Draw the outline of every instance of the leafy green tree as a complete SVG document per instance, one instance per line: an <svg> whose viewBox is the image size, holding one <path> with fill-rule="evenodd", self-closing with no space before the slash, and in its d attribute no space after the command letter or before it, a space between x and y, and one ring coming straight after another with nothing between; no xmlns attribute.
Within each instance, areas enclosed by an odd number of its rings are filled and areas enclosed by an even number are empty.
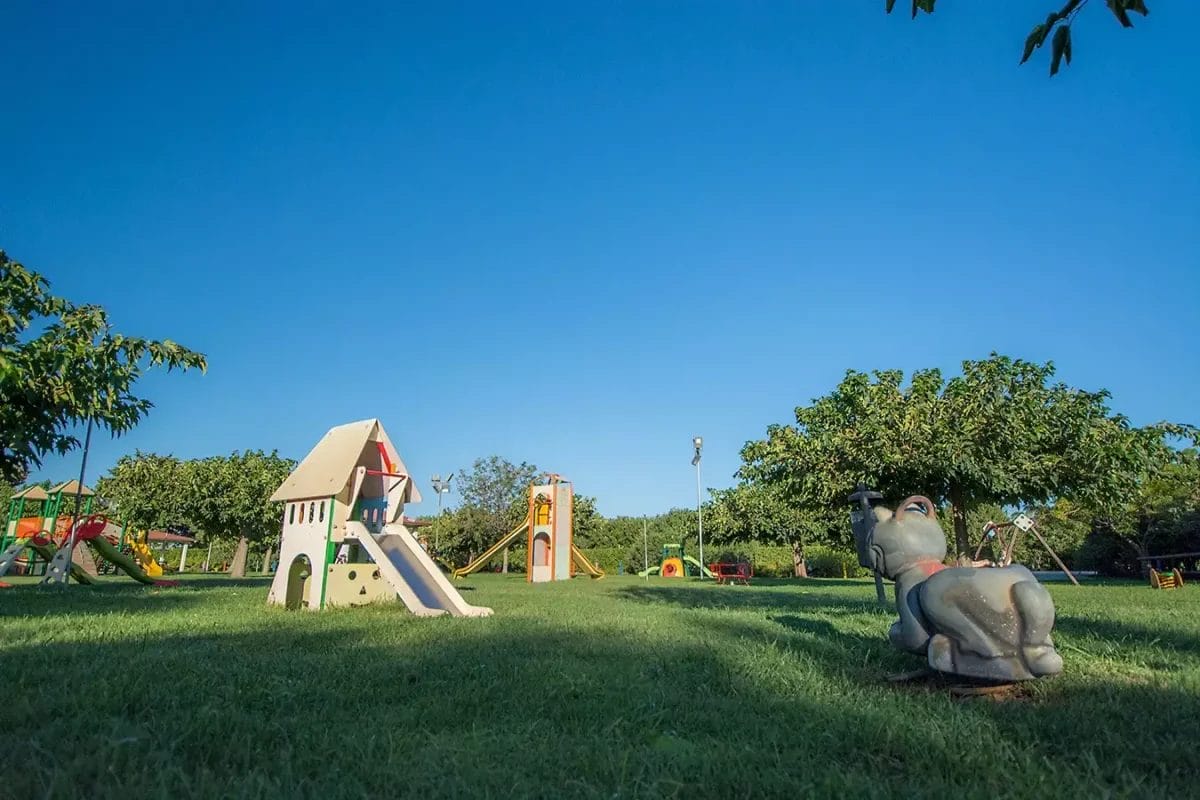
<svg viewBox="0 0 1200 800"><path fill-rule="evenodd" d="M1049 36L1051 43L1050 76L1057 74L1063 60L1070 64L1072 56L1071 29L1076 17L1090 0L1067 0L1062 6L1049 12L1044 22L1035 25L1025 41L1020 63L1024 64L1036 49L1041 48ZM1106 0L1106 5L1122 26L1126 28L1133 27L1130 13L1147 16L1149 11L1144 0ZM932 14L937 0L911 0L911 16L915 19L920 11ZM889 14L895 9L896 0L885 0L885 12Z"/></svg>
<svg viewBox="0 0 1200 800"><path fill-rule="evenodd" d="M113 515L136 530L163 529L186 523L189 506L188 481L186 476L187 464L172 456L138 452L133 455L122 456L106 475L97 481L97 495Z"/></svg>
<svg viewBox="0 0 1200 800"><path fill-rule="evenodd" d="M462 475L459 489L462 502L460 510L469 510L460 516L463 521L470 521L476 528L462 531L458 544L467 550L469 556L482 551L511 530L526 516L528 507L528 491L538 474L536 466L523 462L515 464L495 455L475 460L470 471Z"/></svg>
<svg viewBox="0 0 1200 800"><path fill-rule="evenodd" d="M149 412L153 403L132 393L134 385L147 367L206 369L205 357L169 340L155 341L112 332L105 309L94 305L77 305L49 293L49 282L0 251L0 478L17 484L50 453L64 454L81 445L71 429L87 420L116 436L131 429Z"/></svg>
<svg viewBox="0 0 1200 800"><path fill-rule="evenodd" d="M777 485L757 482L743 482L733 488L715 491L713 501L705 511L708 529L712 530L711 541L715 544L755 541L767 544L786 545L792 550L794 577L808 577L805 559L805 549L808 544L826 544L849 536L848 512L836 513L829 505L802 506L790 501Z"/></svg>
<svg viewBox="0 0 1200 800"><path fill-rule="evenodd" d="M238 541L231 567L231 577L244 577L250 541L268 546L267 561L271 550L277 545L281 524L280 506L268 499L295 467L295 461L278 456L275 452L248 451L187 462L183 471L186 481L185 515L195 527L212 537Z"/></svg>
<svg viewBox="0 0 1200 800"><path fill-rule="evenodd" d="M804 507L844 507L846 494L861 481L897 501L917 492L950 507L958 553L970 552L967 514L979 505L1025 506L1064 496L1095 505L1134 492L1148 465L1168 450L1167 436L1190 433L1189 427L1165 423L1137 429L1107 407L1108 391L1091 392L1051 383L1054 366L992 355L988 360L962 362L962 374L946 381L937 369L915 371L905 387L901 371L878 371L870 375L850 370L835 391L795 410L795 425L770 425L765 439L747 443L742 452L742 478L776 484Z"/></svg>
<svg viewBox="0 0 1200 800"><path fill-rule="evenodd" d="M1133 492L1097 510L1097 524L1101 530L1113 536L1138 556L1144 557L1179 547L1190 546L1187 541L1196 514L1200 509L1200 451L1191 448L1180 451L1163 450L1159 460L1152 464Z"/></svg>

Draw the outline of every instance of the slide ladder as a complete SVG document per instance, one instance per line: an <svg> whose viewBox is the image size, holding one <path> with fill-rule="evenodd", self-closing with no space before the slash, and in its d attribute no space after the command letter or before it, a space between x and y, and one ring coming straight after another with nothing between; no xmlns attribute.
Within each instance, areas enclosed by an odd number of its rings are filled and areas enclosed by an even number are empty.
<svg viewBox="0 0 1200 800"><path fill-rule="evenodd" d="M408 530L399 524L387 524L379 536L374 536L362 522L349 521L346 528L347 536L355 538L379 568L380 574L396 592L400 599L411 612L419 616L435 616L448 613L453 616L491 616L493 609L468 604Z"/></svg>
<svg viewBox="0 0 1200 800"><path fill-rule="evenodd" d="M585 554L576 546L572 543L571 550L572 556L575 563L581 570L595 579L599 579L604 577L606 573L587 558Z"/></svg>
<svg viewBox="0 0 1200 800"><path fill-rule="evenodd" d="M515 540L527 530L529 522L528 517L515 528L490 547L480 556L466 566L453 571L453 577L462 578L482 568L496 555L506 548L512 545Z"/></svg>

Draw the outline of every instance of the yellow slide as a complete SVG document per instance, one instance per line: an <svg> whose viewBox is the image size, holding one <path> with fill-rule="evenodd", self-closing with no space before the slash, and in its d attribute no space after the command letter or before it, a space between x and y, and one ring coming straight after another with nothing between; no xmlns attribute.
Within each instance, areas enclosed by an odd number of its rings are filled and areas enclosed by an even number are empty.
<svg viewBox="0 0 1200 800"><path fill-rule="evenodd" d="M156 578L161 577L164 573L163 568L157 563L151 550L146 544L136 540L131 537L128 543L137 562L146 575L152 578Z"/></svg>
<svg viewBox="0 0 1200 800"><path fill-rule="evenodd" d="M571 549L572 554L575 564L584 572L596 579L603 578L606 573L590 561L586 556L579 548L572 544Z"/></svg>
<svg viewBox="0 0 1200 800"><path fill-rule="evenodd" d="M461 578L478 570L487 564L494 556L513 543L527 529L529 521L528 517L508 534L503 537L480 556L466 566L455 570L452 574L456 578Z"/></svg>

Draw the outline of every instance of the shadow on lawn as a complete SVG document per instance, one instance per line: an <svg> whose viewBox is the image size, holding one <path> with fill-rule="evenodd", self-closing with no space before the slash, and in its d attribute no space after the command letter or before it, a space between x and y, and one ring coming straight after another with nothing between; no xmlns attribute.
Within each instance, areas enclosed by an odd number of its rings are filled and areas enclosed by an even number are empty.
<svg viewBox="0 0 1200 800"><path fill-rule="evenodd" d="M4 655L10 674L69 676L72 692L62 693L59 681L29 684L5 705L4 735L40 756L5 778L12 796L147 796L185 785L189 796L394 796L399 785L412 796L640 796L861 795L870 791L902 797L974 792L1075 796L1089 792L1187 795L1187 776L1180 768L1194 762L1194 696L1135 684L1098 690L1074 684L1032 703L954 703L940 695L921 696L845 679L863 650L879 643L839 631L829 622L788 615L775 619L812 671L809 682L766 678L776 667L748 673L746 643L766 639L760 626L714 623L708 647L638 639L602 640L567 630L498 625L480 620L417 621L397 615L390 644L362 629L275 626L250 633L167 636L153 642L54 643L13 648ZM114 674L137 674L136 682L114 681Z"/></svg>
<svg viewBox="0 0 1200 800"><path fill-rule="evenodd" d="M132 581L113 581L93 586L73 584L67 588L36 585L20 585L0 591L0 619L18 617L51 618L67 615L150 614L170 613L187 607L210 602L203 593L209 589L226 588L261 588L265 585L261 581L215 580L172 587L149 586Z"/></svg>
<svg viewBox="0 0 1200 800"><path fill-rule="evenodd" d="M624 587L616 592L617 596L637 602L670 604L686 608L787 609L891 616L895 613L891 608L878 605L873 596L869 598L832 593L820 590L828 584L823 580L819 583L793 583L794 591L785 592L757 590L751 587L726 587L716 590L694 586L668 586Z"/></svg>

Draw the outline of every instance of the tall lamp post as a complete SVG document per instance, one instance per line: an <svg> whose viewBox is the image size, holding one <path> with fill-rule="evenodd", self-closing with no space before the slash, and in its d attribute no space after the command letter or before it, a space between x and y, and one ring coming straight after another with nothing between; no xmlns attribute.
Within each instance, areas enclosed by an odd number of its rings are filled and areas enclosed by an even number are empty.
<svg viewBox="0 0 1200 800"><path fill-rule="evenodd" d="M702 504L701 464L702 456L703 438L699 436L693 437L694 455L691 463L696 467L697 506L698 522L698 536L699 560L701 565L700 576L702 580L704 576L704 564Z"/></svg>
<svg viewBox="0 0 1200 800"><path fill-rule="evenodd" d="M61 570L57 572L49 572L42 582L56 584L65 588L68 585L73 564L73 553L76 545L77 531L80 521L82 495L93 427L93 420L89 417L87 425L80 470L75 496L75 509L67 542L56 555L54 561L58 563L65 549L65 563L60 564Z"/></svg>
<svg viewBox="0 0 1200 800"><path fill-rule="evenodd" d="M449 493L450 489L450 483L455 474L451 473L444 479L438 474L434 474L430 480L438 497L438 516L442 516L442 501L443 495ZM440 550L440 535L435 528L435 551Z"/></svg>

